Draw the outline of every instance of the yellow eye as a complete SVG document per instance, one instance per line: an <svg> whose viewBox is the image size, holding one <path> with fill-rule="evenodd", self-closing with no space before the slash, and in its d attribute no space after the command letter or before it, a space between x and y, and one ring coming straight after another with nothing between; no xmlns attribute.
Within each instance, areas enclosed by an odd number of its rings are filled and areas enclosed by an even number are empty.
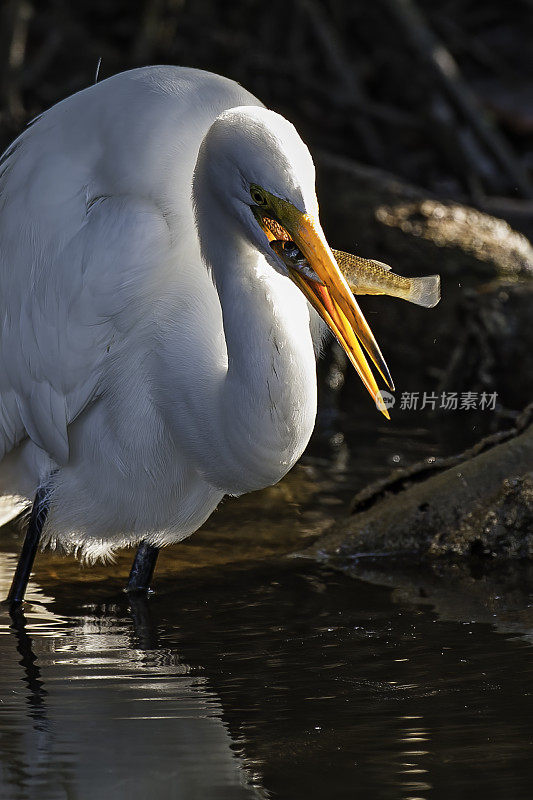
<svg viewBox="0 0 533 800"><path fill-rule="evenodd" d="M264 207L268 204L267 199L263 191L259 187L252 185L250 188L250 194L253 201L256 205Z"/></svg>

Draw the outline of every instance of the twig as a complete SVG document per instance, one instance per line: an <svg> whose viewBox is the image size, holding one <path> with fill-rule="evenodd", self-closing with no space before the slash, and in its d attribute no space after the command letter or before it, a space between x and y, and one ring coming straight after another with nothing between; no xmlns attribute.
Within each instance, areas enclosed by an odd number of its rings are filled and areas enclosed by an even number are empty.
<svg viewBox="0 0 533 800"><path fill-rule="evenodd" d="M357 78L353 65L345 52L344 47L328 17L316 0L298 0L300 6L307 15L313 27L314 32L331 67L339 82L340 92L338 96L340 102L347 110L351 108L350 122L360 138L370 159L377 164L384 164L384 151L377 131L370 121L358 110L365 105L364 92ZM334 89L330 88L330 99Z"/></svg>
<svg viewBox="0 0 533 800"><path fill-rule="evenodd" d="M454 109L443 94L439 90L430 105L430 110L434 123L432 127L434 137L440 146L442 151L462 182L467 182L475 198L479 200L480 194L480 187L485 181L493 191L502 188L498 185L501 174L494 165L492 160L488 157L471 130L460 124Z"/></svg>
<svg viewBox="0 0 533 800"><path fill-rule="evenodd" d="M380 122L400 128L412 130L420 128L420 123L414 115L386 103L356 98L352 98L351 105L361 113ZM259 69L263 72L278 76L285 76L291 72L293 62L282 58L273 59L266 53L248 51L243 58L243 63L250 69ZM301 72L294 67L294 79L299 89L315 94L322 100L326 101L331 99L331 86L327 79L321 80L311 77L307 72Z"/></svg>
<svg viewBox="0 0 533 800"><path fill-rule="evenodd" d="M11 114L16 116L23 113L23 109L19 85L19 74L25 57L27 26L32 10L29 4L24 0L5 0L0 11L0 105L6 106Z"/></svg>
<svg viewBox="0 0 533 800"><path fill-rule="evenodd" d="M153 59L154 53L162 44L161 39L167 45L173 40L178 22L178 13L182 8L184 0L145 0L141 21L137 36L134 38L131 50L133 60L138 63L150 63Z"/></svg>
<svg viewBox="0 0 533 800"><path fill-rule="evenodd" d="M489 123L476 97L462 79L458 66L450 53L429 28L424 18L412 0L384 0L404 30L412 45L424 61L429 64L449 97L475 131L480 140L497 161L511 182L517 186L523 196L529 198L533 197L533 188L501 133Z"/></svg>
<svg viewBox="0 0 533 800"><path fill-rule="evenodd" d="M53 59L66 39L65 35L63 30L56 29L52 29L43 43L32 58L27 59L20 77L20 84L22 88L30 88L39 83Z"/></svg>
<svg viewBox="0 0 533 800"><path fill-rule="evenodd" d="M518 71L509 65L495 52L496 48L488 48L482 40L466 33L452 18L441 13L433 17L436 26L441 32L444 39L449 42L451 41L456 51L460 50L476 60L485 70L489 70L500 78L504 77L510 81L516 80L519 75Z"/></svg>

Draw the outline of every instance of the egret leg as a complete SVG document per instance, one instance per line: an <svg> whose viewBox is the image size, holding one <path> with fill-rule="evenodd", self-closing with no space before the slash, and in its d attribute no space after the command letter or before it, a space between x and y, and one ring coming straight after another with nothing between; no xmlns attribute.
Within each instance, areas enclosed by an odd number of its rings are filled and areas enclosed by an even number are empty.
<svg viewBox="0 0 533 800"><path fill-rule="evenodd" d="M22 604L33 565L41 534L49 509L49 487L40 487L36 493L22 549L10 589L7 597L7 601L11 609L17 608Z"/></svg>
<svg viewBox="0 0 533 800"><path fill-rule="evenodd" d="M148 591L160 549L143 541L139 545L130 573L126 590L128 592L144 592Z"/></svg>

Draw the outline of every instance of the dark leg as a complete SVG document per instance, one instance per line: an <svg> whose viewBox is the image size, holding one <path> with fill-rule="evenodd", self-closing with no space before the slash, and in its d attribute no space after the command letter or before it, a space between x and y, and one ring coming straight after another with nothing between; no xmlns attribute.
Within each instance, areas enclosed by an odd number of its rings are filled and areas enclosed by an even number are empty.
<svg viewBox="0 0 533 800"><path fill-rule="evenodd" d="M12 609L19 607L23 601L43 527L49 508L49 487L42 487L36 493L24 542L10 590L7 597L7 601Z"/></svg>
<svg viewBox="0 0 533 800"><path fill-rule="evenodd" d="M126 590L128 592L145 592L149 589L149 585L151 581L159 552L159 548L150 545L143 541L139 546L131 569Z"/></svg>
<svg viewBox="0 0 533 800"><path fill-rule="evenodd" d="M17 641L17 649L21 657L20 664L24 669L25 679L29 692L27 699L31 715L34 719L36 729L43 731L48 731L45 699L47 694L41 677L41 673L34 653L32 640L26 629L26 621L22 608L18 606L11 606L10 612L12 621L11 628L15 634Z"/></svg>

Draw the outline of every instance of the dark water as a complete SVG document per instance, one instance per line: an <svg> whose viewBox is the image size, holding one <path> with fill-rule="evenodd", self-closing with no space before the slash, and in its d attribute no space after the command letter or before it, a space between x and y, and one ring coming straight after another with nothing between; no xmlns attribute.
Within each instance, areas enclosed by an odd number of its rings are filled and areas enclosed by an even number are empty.
<svg viewBox="0 0 533 800"><path fill-rule="evenodd" d="M26 609L27 620L9 627L6 617L0 638L0 797L5 798L217 798L369 798L530 798L533 775L533 650L527 638L503 633L487 623L442 620L432 607L400 598L395 589L364 582L298 559L229 568L200 570L180 581L162 579L155 597L130 609L116 578L105 583L63 582L55 593Z"/></svg>
<svg viewBox="0 0 533 800"><path fill-rule="evenodd" d="M230 800L269 798L284 800L383 798L398 800L531 798L533 781L533 570L464 565L439 572L364 562L347 574L284 554L300 548L346 507L342 504L356 485L383 474L398 455L403 462L435 452L437 445L421 428L405 433L383 427L369 444L361 434L357 443L363 458L354 466L339 438L326 456L314 453L276 488L224 504L201 533L161 555L156 578L157 594L131 607L122 590L132 554L122 556L116 565L87 568L53 554L39 554L24 617L13 621L0 610L0 796L1 800L124 799ZM4 530L0 545L0 594L7 592L20 542L18 534Z"/></svg>

